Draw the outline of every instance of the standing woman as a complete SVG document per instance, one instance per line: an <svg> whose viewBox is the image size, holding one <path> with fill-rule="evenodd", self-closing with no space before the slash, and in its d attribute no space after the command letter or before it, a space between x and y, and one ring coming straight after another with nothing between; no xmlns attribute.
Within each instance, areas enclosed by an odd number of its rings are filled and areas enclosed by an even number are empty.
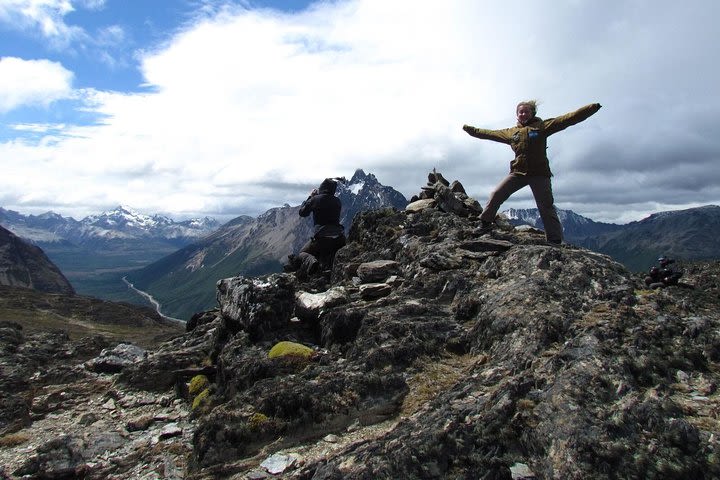
<svg viewBox="0 0 720 480"><path fill-rule="evenodd" d="M535 101L523 101L516 106L517 126L499 130L487 130L464 125L463 130L474 137L496 141L510 145L516 156L510 163L510 173L494 190L480 218L482 223L480 233L488 233L492 228L495 217L500 206L515 192L526 186L530 186L543 222L548 242L555 244L562 244L562 227L555 209L551 183L551 171L546 153L547 137L568 127L585 120L602 108L599 103L590 104L570 113L554 118L543 120L536 116L537 106Z"/></svg>

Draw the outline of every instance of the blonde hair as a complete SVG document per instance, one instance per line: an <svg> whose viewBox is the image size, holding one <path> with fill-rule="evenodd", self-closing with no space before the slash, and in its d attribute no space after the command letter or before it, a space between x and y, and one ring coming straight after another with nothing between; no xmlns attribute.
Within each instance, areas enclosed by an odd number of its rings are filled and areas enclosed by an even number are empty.
<svg viewBox="0 0 720 480"><path fill-rule="evenodd" d="M537 106L538 102L535 100L528 100L526 101L521 101L516 107L516 113L520 106L529 106L534 117L537 113Z"/></svg>

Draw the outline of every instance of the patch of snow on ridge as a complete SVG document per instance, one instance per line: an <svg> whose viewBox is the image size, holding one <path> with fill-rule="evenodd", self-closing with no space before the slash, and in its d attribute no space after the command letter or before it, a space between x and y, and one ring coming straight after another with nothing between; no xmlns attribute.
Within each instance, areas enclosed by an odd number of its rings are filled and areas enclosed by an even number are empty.
<svg viewBox="0 0 720 480"><path fill-rule="evenodd" d="M362 181L361 183L356 183L348 186L348 188L353 194L357 195L362 189L365 185Z"/></svg>

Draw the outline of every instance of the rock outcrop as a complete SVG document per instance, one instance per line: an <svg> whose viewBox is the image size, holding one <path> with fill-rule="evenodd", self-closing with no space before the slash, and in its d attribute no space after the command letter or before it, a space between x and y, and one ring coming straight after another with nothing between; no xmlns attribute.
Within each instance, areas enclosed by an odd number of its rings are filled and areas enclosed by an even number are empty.
<svg viewBox="0 0 720 480"><path fill-rule="evenodd" d="M31 288L43 292L70 295L74 294L74 289L58 268L51 262L40 248L26 242L8 230L0 226L0 285Z"/></svg>
<svg viewBox="0 0 720 480"><path fill-rule="evenodd" d="M186 442L172 448L180 454L168 458L175 475L199 479L292 478L296 479L443 478L590 478L720 478L717 413L720 409L720 264L698 264L687 270L683 285L648 291L641 280L609 257L568 245L550 246L538 232L505 226L478 237L476 216L444 211L428 201L404 211L389 209L360 213L349 230L348 245L338 252L331 274L299 282L293 274L227 278L218 283L218 309L194 316L186 333L112 374L84 373L113 377L115 395L163 395L179 408L173 420ZM74 462L87 478L122 478L143 462L159 462L148 450L112 463L97 458ZM72 442L56 439L66 450L86 452ZM288 355L269 355L292 344L279 342L293 342ZM10 331L5 338L9 346L17 341Z"/></svg>

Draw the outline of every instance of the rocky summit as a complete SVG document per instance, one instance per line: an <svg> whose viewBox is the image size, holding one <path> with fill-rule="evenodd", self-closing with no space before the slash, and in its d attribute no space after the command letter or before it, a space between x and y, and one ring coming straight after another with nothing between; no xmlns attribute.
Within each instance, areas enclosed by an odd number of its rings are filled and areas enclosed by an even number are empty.
<svg viewBox="0 0 720 480"><path fill-rule="evenodd" d="M448 189L438 187L444 202L421 199L402 211L390 209L359 213L350 229L347 246L338 252L332 270L300 282L293 273L222 279L217 286L218 309L195 314L182 335L142 352L127 346L77 349L94 355L66 354L67 374L50 376L40 371L21 381L37 386L19 395L31 414L23 424L8 423L0 442L0 478L23 478L362 479L608 479L620 478L720 479L718 447L720 400L720 264L698 263L687 266L680 285L652 290L612 258L570 245L549 246L537 229L516 229L504 221L489 234L479 235L477 215L448 198ZM22 336L6 325L0 338L7 359L24 346Z"/></svg>

